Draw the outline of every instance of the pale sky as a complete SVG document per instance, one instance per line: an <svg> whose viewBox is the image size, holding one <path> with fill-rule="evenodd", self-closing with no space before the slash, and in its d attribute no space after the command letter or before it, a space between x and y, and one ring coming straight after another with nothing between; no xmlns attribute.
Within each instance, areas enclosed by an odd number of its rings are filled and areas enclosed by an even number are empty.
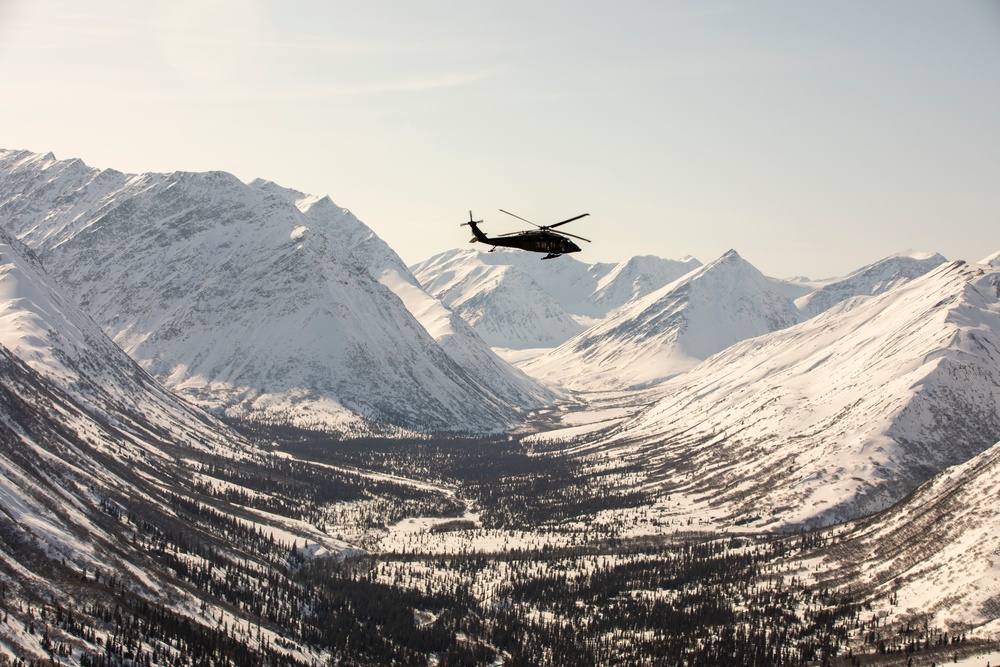
<svg viewBox="0 0 1000 667"><path fill-rule="evenodd" d="M591 213L565 229L593 240L575 257L586 262L622 260L640 253L710 262L732 247L770 276L839 276L894 252L916 249L974 262L1000 249L1000 0L674 1L409 1L183 0L0 0L0 147L46 152L125 172L224 170L248 182L257 176L312 194L327 195L356 214L411 264L454 247L468 247L468 229L458 227L472 209L490 234L514 231L525 225L498 212L500 207L542 224Z"/></svg>

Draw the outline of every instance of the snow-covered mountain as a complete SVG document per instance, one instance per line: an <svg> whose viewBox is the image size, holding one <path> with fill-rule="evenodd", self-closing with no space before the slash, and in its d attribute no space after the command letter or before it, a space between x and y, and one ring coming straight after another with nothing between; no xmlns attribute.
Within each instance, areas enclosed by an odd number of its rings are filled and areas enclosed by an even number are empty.
<svg viewBox="0 0 1000 667"><path fill-rule="evenodd" d="M718 259L617 310L601 322L552 351L524 365L529 374L576 389L625 388L653 383L686 371L710 356L742 340L797 324L803 318L790 299L780 293L775 283L732 250Z"/></svg>
<svg viewBox="0 0 1000 667"><path fill-rule="evenodd" d="M517 369L500 359L467 322L425 291L397 254L375 233L346 209L336 206L329 197L311 196L258 178L250 185L261 190L281 195L321 228L330 230L353 259L365 266L373 277L392 291L448 355L486 391L513 405L535 407L550 402L554 397L552 393Z"/></svg>
<svg viewBox="0 0 1000 667"><path fill-rule="evenodd" d="M196 471L199 461L224 460L234 469L244 461L263 456L237 433L162 388L107 337L50 278L30 251L0 228L0 522L0 557L9 621L0 626L0 644L41 655L40 638L26 631L31 615L12 601L45 599L60 604L72 603L78 584L95 600L98 586L79 573L114 573L121 587L135 594L163 601L186 592L169 569L156 564L135 538L136 525L167 527L179 521L188 521L189 539L219 540L217 528L207 529L170 497L210 478ZM306 524L248 510L231 508L245 525L318 541L332 549L347 548ZM236 554L240 547L226 544Z"/></svg>
<svg viewBox="0 0 1000 667"><path fill-rule="evenodd" d="M422 503L449 507L448 494L387 475L360 476L356 470L313 464L265 449L160 386L106 336L44 270L32 252L0 228L0 586L4 605L0 630L0 664L206 664L219 663L309 665L328 662L329 654L314 639L329 613L318 622L316 608L329 597L294 578L302 565L361 552L318 527L327 517L317 509L337 503L350 507L373 496L387 505L419 497ZM354 632L364 632L365 620L343 611ZM123 637L141 624L144 633L134 641Z"/></svg>
<svg viewBox="0 0 1000 667"><path fill-rule="evenodd" d="M654 257L637 257L616 265L604 263L588 265L568 255L551 261L540 261L536 254L513 250L486 252L469 249L444 252L412 267L413 273L427 291L463 317L493 347L516 349L555 347L629 301L643 296L699 266L695 259L669 260Z"/></svg>
<svg viewBox="0 0 1000 667"><path fill-rule="evenodd" d="M809 316L817 315L846 300L861 296L876 296L926 273L948 260L938 253L930 253L909 251L891 256L857 270L843 278L829 282L818 289L798 299L795 304Z"/></svg>
<svg viewBox="0 0 1000 667"><path fill-rule="evenodd" d="M598 307L597 311L602 317L627 304L638 300L700 267L701 263L692 257L685 257L679 260L670 260L650 255L633 257L614 266L611 271L600 279L596 289L589 297L589 301Z"/></svg>
<svg viewBox="0 0 1000 667"><path fill-rule="evenodd" d="M414 274L428 292L461 317L491 346L515 349L550 347L571 336L584 330L584 326L575 320L569 312L525 272L512 265L490 264L470 260L477 256L477 250L451 252L436 256L413 268Z"/></svg>
<svg viewBox="0 0 1000 667"><path fill-rule="evenodd" d="M965 462L1000 440L1000 269L987 265L957 262L942 265L921 277L848 309L834 309L793 327L738 343L658 388L663 397L604 441L607 448L638 464L670 492L692 496L727 516L761 528L827 524L861 516L888 507L945 467Z"/></svg>
<svg viewBox="0 0 1000 667"><path fill-rule="evenodd" d="M496 360L471 374L444 351L393 292L373 277L369 269L391 265L386 256L366 257L363 251L378 246L369 230L327 198L308 198L263 181L248 185L223 172L128 175L21 151L0 152L0 223L37 252L57 280L125 351L172 390L230 417L355 432L369 427L370 419L422 430L496 431L519 421L523 409L537 406L543 391ZM454 345L460 352L481 359L484 354Z"/></svg>

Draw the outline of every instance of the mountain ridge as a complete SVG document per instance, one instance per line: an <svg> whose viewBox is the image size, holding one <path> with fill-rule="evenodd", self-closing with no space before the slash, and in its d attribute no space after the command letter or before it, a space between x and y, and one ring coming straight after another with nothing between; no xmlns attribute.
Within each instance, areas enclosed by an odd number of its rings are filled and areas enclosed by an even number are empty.
<svg viewBox="0 0 1000 667"><path fill-rule="evenodd" d="M524 410L538 406L547 393L516 371L496 378L494 392L485 363L476 378L448 356L391 290L379 283L338 235L354 227L356 243L367 233L348 212L332 217L308 216L288 200L290 190L273 187L254 188L223 172L130 175L91 169L79 161L60 161L22 151L0 152L0 222L32 246L59 280L116 341L165 384L194 401L236 419L291 421L300 426L364 433L380 421L406 429L497 432L521 421ZM337 209L329 199L317 198L309 208ZM497 359L492 366L499 372L505 367Z"/></svg>
<svg viewBox="0 0 1000 667"><path fill-rule="evenodd" d="M542 263L535 254L501 249L492 252L464 249L441 253L410 267L413 274L429 293L438 298L466 320L494 347L513 349L556 347L628 302L641 297L697 267L701 264L693 258L669 260L653 256L635 257L617 264L599 263L588 265L568 255Z"/></svg>
<svg viewBox="0 0 1000 667"><path fill-rule="evenodd" d="M882 259L859 269L842 278L829 281L818 289L796 300L796 306L809 316L813 316L825 311L848 299L861 296L876 296L919 276L948 260L938 253L929 253L906 251Z"/></svg>
<svg viewBox="0 0 1000 667"><path fill-rule="evenodd" d="M593 389L607 386L619 389L649 385L686 371L707 357L746 338L789 326L804 319L791 301L777 292L773 283L734 250L730 250L714 262L697 268L678 279L618 309L604 320L550 352L523 365L528 373L578 389Z"/></svg>
<svg viewBox="0 0 1000 667"><path fill-rule="evenodd" d="M966 461L1000 439L1000 276L994 267L954 262L940 266L923 276L847 310L830 311L791 327L740 342L656 388L662 397L603 441L614 451L631 452L647 470L698 469L697 484L714 489L712 503L732 516L756 517L754 525L772 528L825 525L884 509L944 467ZM685 486L697 495L697 486Z"/></svg>

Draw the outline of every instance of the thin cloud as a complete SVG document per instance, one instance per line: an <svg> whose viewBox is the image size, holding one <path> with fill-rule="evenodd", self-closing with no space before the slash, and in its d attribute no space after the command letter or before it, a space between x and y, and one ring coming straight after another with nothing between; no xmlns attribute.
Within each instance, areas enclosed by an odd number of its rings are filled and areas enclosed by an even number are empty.
<svg viewBox="0 0 1000 667"><path fill-rule="evenodd" d="M408 93L458 87L473 84L499 75L505 70L499 69L492 69L483 71L468 73L449 73L428 77L394 81L347 83L338 82L266 86L260 91L247 92L254 98L293 100L313 100L342 97L351 97L392 93Z"/></svg>

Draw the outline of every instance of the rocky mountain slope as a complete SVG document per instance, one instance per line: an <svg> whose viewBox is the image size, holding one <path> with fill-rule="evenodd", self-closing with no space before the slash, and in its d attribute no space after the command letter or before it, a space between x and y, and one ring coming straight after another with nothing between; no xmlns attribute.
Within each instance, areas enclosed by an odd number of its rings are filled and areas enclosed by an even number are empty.
<svg viewBox="0 0 1000 667"><path fill-rule="evenodd" d="M1000 439L1000 271L988 265L955 262L943 265L921 277L849 309L835 309L797 325L733 345L684 374L660 386L661 398L605 440L606 450L634 462L665 487L696 496L725 515L749 525L774 528L835 523L885 509L945 467L969 460Z"/></svg>
<svg viewBox="0 0 1000 667"><path fill-rule="evenodd" d="M351 550L346 544L330 538L295 514L276 510L284 503L280 494L262 494L238 507L224 500L220 490L256 495L255 491L233 483L233 479L280 475L278 461L224 425L163 389L110 340L53 282L30 252L0 229L0 583L3 593L4 623L0 624L0 655L58 656L78 665L86 656L126 654L108 643L115 632L101 615L106 608L143 618L146 623L187 624L189 636L205 639L208 654L223 649L213 629L221 618L237 619L240 613L206 591L204 573L214 570L292 591L286 572L293 544L313 543L315 552L332 555ZM275 652L261 646L258 659L298 653L292 642ZM74 608L71 624L53 612ZM269 645L278 638L271 630L264 630ZM162 655L182 653L161 646Z"/></svg>
<svg viewBox="0 0 1000 667"><path fill-rule="evenodd" d="M890 510L860 522L841 534L836 544L827 551L820 579L824 582L850 581L867 588L891 604L898 622L958 629L994 622L1000 617L1000 564L996 559L996 536L1000 531L1000 449L999 442L968 461L946 469Z"/></svg>
<svg viewBox="0 0 1000 667"><path fill-rule="evenodd" d="M362 243L372 244L370 231L325 198L304 198L262 181L249 186L222 172L129 175L25 152L5 151L0 155L0 224L37 251L51 273L122 348L171 389L200 404L235 418L357 433L383 422L417 430L497 431L518 422L525 408L537 406L544 392L521 375L507 371L497 359L471 373L447 354L390 289L376 280L354 249ZM458 355L486 356L464 347Z"/></svg>

